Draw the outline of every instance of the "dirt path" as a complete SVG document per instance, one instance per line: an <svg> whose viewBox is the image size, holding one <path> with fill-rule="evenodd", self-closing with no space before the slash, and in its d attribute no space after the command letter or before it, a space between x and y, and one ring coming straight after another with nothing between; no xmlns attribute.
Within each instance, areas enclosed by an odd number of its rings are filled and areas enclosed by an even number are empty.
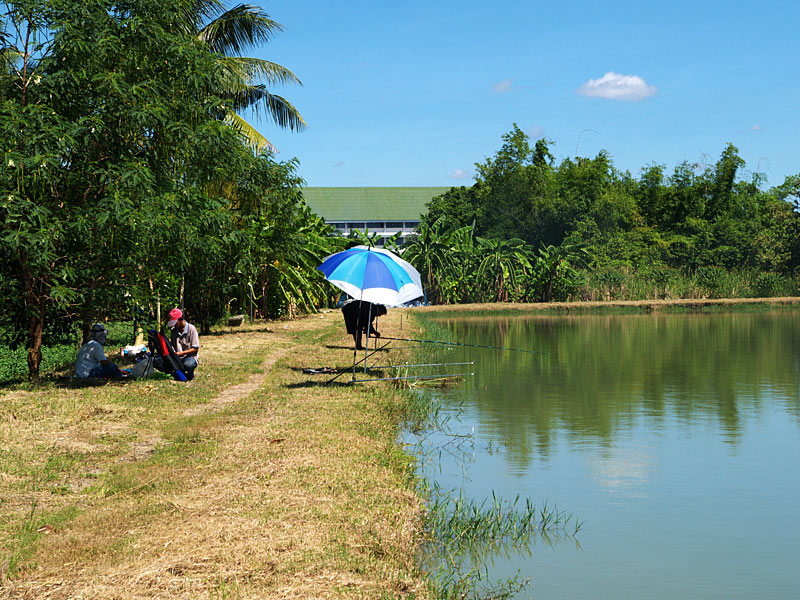
<svg viewBox="0 0 800 600"><path fill-rule="evenodd" d="M281 348L269 355L261 365L262 372L251 375L246 382L224 389L221 393L208 403L187 409L183 413L184 416L192 416L217 410L226 405L241 400L245 398L257 390L263 383L270 371L274 366L287 352L289 348Z"/></svg>

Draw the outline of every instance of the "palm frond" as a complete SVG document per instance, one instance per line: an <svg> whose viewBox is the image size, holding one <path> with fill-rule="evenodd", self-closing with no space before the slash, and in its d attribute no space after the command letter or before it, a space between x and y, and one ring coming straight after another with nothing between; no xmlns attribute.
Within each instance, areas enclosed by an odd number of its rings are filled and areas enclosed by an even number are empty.
<svg viewBox="0 0 800 600"><path fill-rule="evenodd" d="M222 14L210 22L199 31L197 38L209 44L214 51L227 56L239 54L246 49L267 41L276 33L283 31L283 27L271 18L259 7L251 5L242 4Z"/></svg>
<svg viewBox="0 0 800 600"><path fill-rule="evenodd" d="M193 35L197 35L201 28L202 24L215 18L215 16L224 12L225 8L221 0L191 0L191 1L177 3L176 9L180 16L180 20L183 24L183 29Z"/></svg>
<svg viewBox="0 0 800 600"><path fill-rule="evenodd" d="M288 69L278 64L267 60L245 57L229 57L221 56L219 61L222 67L223 75L228 80L255 83L263 81L272 85L298 84L302 85L300 79Z"/></svg>
<svg viewBox="0 0 800 600"><path fill-rule="evenodd" d="M268 91L267 85L273 86L294 83L302 85L298 77L281 65L266 60L239 56L243 49L268 41L274 34L283 30L283 26L272 20L260 7L242 4L222 13L222 4L220 0L195 0L193 6L196 11L191 21L198 28L201 23L216 14L220 15L196 31L197 39L208 45L209 50L214 53L220 66L221 75L218 86L214 91L223 99L227 107L225 120L237 128L255 151L274 150L271 144L247 122L234 112L250 108L258 116L260 110L265 110L279 127L301 132L307 125L297 109L285 99Z"/></svg>
<svg viewBox="0 0 800 600"><path fill-rule="evenodd" d="M267 151L272 152L279 152L267 138L266 138L244 119L233 111L229 111L224 118L225 123L237 130L244 140L247 145L253 149L256 154L260 154Z"/></svg>
<svg viewBox="0 0 800 600"><path fill-rule="evenodd" d="M3 74L7 74L13 72L14 66L18 64L22 59L23 55L18 49L12 46L4 46L0 48L0 64L1 62L0 70L2 70Z"/></svg>
<svg viewBox="0 0 800 600"><path fill-rule="evenodd" d="M263 106L277 125L282 128L287 128L293 131L302 131L307 128L307 124L294 106L283 97L268 92L264 90L264 95L260 102L251 106L258 113L259 109Z"/></svg>

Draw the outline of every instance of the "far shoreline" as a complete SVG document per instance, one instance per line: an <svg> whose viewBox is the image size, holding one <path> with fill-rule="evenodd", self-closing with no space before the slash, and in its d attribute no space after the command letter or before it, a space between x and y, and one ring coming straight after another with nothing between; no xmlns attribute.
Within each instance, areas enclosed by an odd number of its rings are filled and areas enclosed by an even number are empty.
<svg viewBox="0 0 800 600"><path fill-rule="evenodd" d="M775 297L773 298L708 298L652 300L551 302L547 303L513 303L509 302L464 304L447 304L422 306L409 309L413 313L424 313L428 315L460 314L469 313L476 315L481 313L502 314L534 314L561 316L573 314L625 313L674 312L692 312L717 311L721 309L774 308L800 308L800 297Z"/></svg>

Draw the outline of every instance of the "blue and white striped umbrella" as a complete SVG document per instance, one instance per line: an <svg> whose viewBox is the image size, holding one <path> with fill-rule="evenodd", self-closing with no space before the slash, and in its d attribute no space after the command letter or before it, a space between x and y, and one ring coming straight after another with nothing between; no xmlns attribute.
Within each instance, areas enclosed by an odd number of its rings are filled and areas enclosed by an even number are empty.
<svg viewBox="0 0 800 600"><path fill-rule="evenodd" d="M420 297L424 294L419 273L411 264L387 250L362 246L357 246L347 250L328 256L317 269L321 271L329 282L356 299L389 306L397 306Z"/></svg>

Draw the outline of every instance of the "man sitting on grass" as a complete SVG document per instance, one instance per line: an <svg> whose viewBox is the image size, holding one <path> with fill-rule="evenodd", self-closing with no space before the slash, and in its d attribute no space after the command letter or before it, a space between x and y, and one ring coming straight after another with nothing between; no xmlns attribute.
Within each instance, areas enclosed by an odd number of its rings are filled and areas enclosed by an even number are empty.
<svg viewBox="0 0 800 600"><path fill-rule="evenodd" d="M199 337L196 327L185 320L183 312L178 308L173 308L169 314L167 327L171 329L171 344L181 364L180 366L187 380L193 380L194 372L198 365ZM168 372L162 358L158 355L154 360L154 367L161 371Z"/></svg>
<svg viewBox="0 0 800 600"><path fill-rule="evenodd" d="M100 323L92 325L89 341L79 349L76 359L76 376L81 379L94 378L122 378L123 375L118 366L108 359L103 348L108 332L104 325Z"/></svg>

